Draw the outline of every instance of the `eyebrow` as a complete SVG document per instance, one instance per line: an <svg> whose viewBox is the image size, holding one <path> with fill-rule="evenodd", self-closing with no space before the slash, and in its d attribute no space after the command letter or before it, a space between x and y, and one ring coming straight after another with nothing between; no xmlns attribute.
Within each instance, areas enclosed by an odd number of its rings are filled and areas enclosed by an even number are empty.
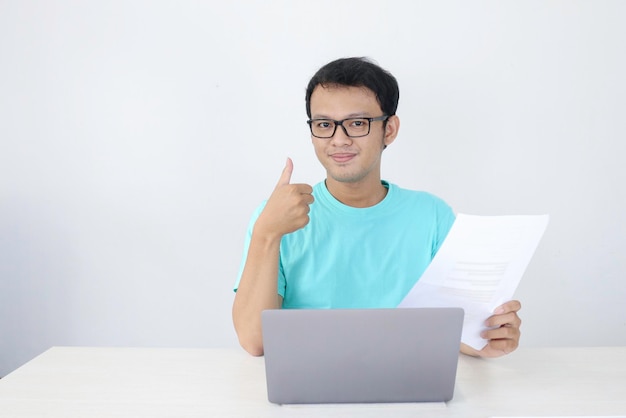
<svg viewBox="0 0 626 418"><path fill-rule="evenodd" d="M345 117L342 119L359 118L366 118L371 117L369 113L370 112L360 112L356 113L353 113L349 114ZM311 119L323 119L336 120L331 117L326 115L324 115L314 114Z"/></svg>

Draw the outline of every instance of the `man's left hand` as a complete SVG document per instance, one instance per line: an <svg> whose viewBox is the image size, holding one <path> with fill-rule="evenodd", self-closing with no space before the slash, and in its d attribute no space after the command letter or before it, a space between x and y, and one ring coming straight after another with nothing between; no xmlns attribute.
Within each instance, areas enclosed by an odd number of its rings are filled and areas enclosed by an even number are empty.
<svg viewBox="0 0 626 418"><path fill-rule="evenodd" d="M489 329L482 332L481 337L489 341L485 347L480 350L476 350L464 344L461 347L461 352L465 354L489 358L499 357L510 353L516 349L519 345L521 320L517 313L521 308L521 303L516 300L512 300L496 308L493 315L486 320L485 324Z"/></svg>

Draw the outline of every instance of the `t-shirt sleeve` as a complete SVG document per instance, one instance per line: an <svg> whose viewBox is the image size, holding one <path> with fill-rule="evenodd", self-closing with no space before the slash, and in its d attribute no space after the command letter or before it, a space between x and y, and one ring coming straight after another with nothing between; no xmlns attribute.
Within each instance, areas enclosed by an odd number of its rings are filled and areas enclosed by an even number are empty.
<svg viewBox="0 0 626 418"><path fill-rule="evenodd" d="M442 200L439 200L437 208L437 216L436 214L437 221L435 234L432 251L432 259L434 257L443 243L451 228L456 218L455 214L450 206Z"/></svg>

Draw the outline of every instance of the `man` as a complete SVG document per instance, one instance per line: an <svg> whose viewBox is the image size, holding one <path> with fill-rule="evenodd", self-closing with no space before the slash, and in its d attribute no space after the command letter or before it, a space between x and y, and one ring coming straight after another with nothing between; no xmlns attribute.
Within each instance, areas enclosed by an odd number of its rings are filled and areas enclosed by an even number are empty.
<svg viewBox="0 0 626 418"><path fill-rule="evenodd" d="M454 221L454 213L443 201L430 194L402 189L381 179L381 159L383 150L396 139L401 124L396 112L399 96L398 84L393 76L375 64L363 58L347 58L334 61L321 68L311 79L306 92L306 106L312 141L317 157L326 170L326 180L312 187L306 184L290 184L294 164L288 159L273 193L254 215L250 225L244 258L245 262L237 284L233 310L233 321L241 346L253 355L263 355L261 313L264 309L287 308L366 308L395 307L415 284L438 250ZM520 320L517 313L521 306L518 301L511 301L499 307L487 321L488 330L482 336L489 341L480 352L462 344L461 352L474 356L495 357L511 352L518 347Z"/></svg>

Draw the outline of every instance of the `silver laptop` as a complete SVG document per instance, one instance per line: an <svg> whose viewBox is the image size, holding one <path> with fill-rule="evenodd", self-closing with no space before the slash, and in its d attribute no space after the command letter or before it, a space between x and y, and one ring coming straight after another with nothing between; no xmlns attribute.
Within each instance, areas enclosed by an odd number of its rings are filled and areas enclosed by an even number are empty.
<svg viewBox="0 0 626 418"><path fill-rule="evenodd" d="M464 312L461 308L398 308L394 309L289 309L267 310L262 312L263 337L268 398L270 402L281 404L308 403L349 403L434 402L449 401L453 396Z"/></svg>

